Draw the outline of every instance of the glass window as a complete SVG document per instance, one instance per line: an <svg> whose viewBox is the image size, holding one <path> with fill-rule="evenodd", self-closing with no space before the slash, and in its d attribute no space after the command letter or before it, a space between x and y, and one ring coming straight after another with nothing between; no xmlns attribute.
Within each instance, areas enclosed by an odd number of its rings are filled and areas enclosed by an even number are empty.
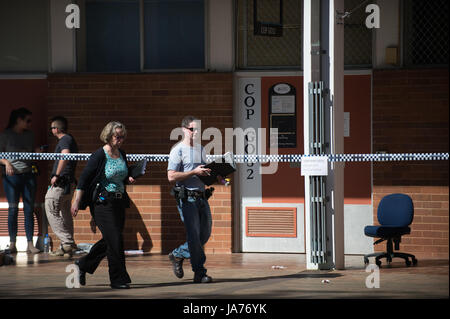
<svg viewBox="0 0 450 319"><path fill-rule="evenodd" d="M138 0L88 0L86 3L86 65L87 71L94 72L136 72L140 70L140 33L139 4Z"/></svg>
<svg viewBox="0 0 450 319"><path fill-rule="evenodd" d="M49 39L49 13L48 0L1 0L0 5L0 72L48 72Z"/></svg>
<svg viewBox="0 0 450 319"><path fill-rule="evenodd" d="M99 72L139 72L143 70L196 69L205 69L205 0L86 0L80 2L85 14L85 27L83 31L83 17L81 30L77 30L78 66L78 71Z"/></svg>
<svg viewBox="0 0 450 319"><path fill-rule="evenodd" d="M144 3L144 69L203 69L205 66L205 15L204 0L146 0Z"/></svg>
<svg viewBox="0 0 450 319"><path fill-rule="evenodd" d="M344 30L344 64L346 69L355 68L370 68L372 65L372 41L373 29L368 29L365 24L366 19L368 14L365 12L365 8L369 3L365 0L345 0L344 3L345 8L344 12L352 12L350 16L345 19Z"/></svg>

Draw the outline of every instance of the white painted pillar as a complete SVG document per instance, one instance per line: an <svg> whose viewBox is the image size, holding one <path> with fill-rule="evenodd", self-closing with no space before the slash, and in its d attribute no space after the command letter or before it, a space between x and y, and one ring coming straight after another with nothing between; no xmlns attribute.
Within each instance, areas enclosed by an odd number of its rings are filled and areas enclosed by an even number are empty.
<svg viewBox="0 0 450 319"><path fill-rule="evenodd" d="M303 21L304 21L303 46L303 55L304 83L303 88L304 106L303 110L304 114L304 133L303 131L304 139L304 154L310 154L309 139L309 98L308 85L312 80L312 75L311 68L312 70L311 39L311 20L312 0L304 0ZM310 189L309 178L305 178L305 237L306 259L307 269L318 269L318 265L311 263L311 216L310 211L311 207L311 203L309 199L311 194Z"/></svg>
<svg viewBox="0 0 450 319"><path fill-rule="evenodd" d="M65 23L66 17L70 14L65 12L66 6L74 2L70 0L50 0L50 34L51 38L50 43L51 48L50 72L76 72L76 57L75 34L75 29L68 29Z"/></svg>
<svg viewBox="0 0 450 319"><path fill-rule="evenodd" d="M207 2L208 6L207 25L208 38L207 42L208 50L208 60L207 58L208 69L220 72L229 72L233 70L234 62L234 21L233 0L210 0Z"/></svg>
<svg viewBox="0 0 450 319"><path fill-rule="evenodd" d="M309 132L309 101L308 84L313 81L323 81L329 92L325 97L326 126L325 131L326 135L325 139L329 144L326 154L335 154L344 153L343 121L344 99L344 28L343 24L337 24L336 12L344 12L344 0L326 0L320 1L321 5L317 8L318 0L304 0L304 42L303 46L304 68L304 153L309 154L310 137ZM312 264L311 259L311 236L310 191L309 178L305 178L305 228L307 269L343 269L345 265L344 256L344 172L342 163L332 163L326 181L326 190L329 200L326 205L327 223L327 236L328 262L322 265ZM318 63L318 55L310 53L318 50L322 52ZM321 30L319 39L316 30Z"/></svg>
<svg viewBox="0 0 450 319"><path fill-rule="evenodd" d="M344 25L336 23L336 12L344 12L344 0L330 0L329 18L330 62L329 66L330 78L330 95L332 103L331 111L332 115L331 123L331 154L340 154L344 153ZM344 163L332 163L331 168L331 173L333 176L333 184L331 185L333 194L331 198L332 202L332 213L333 245L334 250L333 255L333 261L336 269L344 269L345 265L344 252Z"/></svg>

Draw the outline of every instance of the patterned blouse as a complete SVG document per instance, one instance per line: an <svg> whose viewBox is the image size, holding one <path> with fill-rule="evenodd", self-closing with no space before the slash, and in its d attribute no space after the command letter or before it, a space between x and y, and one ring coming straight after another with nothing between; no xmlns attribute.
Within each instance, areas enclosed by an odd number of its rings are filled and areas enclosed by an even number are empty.
<svg viewBox="0 0 450 319"><path fill-rule="evenodd" d="M106 179L101 181L101 185L109 192L124 192L124 185L123 181L128 175L128 169L124 160L121 153L120 158L114 159L105 151L106 159L105 169L105 173Z"/></svg>

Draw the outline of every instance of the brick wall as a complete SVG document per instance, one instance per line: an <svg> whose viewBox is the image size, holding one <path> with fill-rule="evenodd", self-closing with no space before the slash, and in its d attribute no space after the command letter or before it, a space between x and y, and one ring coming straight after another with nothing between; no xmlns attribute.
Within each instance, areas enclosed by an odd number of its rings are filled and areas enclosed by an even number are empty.
<svg viewBox="0 0 450 319"><path fill-rule="evenodd" d="M447 69L428 69L426 70L375 70L373 76L373 150L391 153L410 153L449 152L449 78ZM373 166L373 193L374 221L376 222L376 210L382 197L388 194L397 192L409 194L414 201L415 213L411 234L402 238L401 251L410 252L418 256L436 258L448 258L449 254L449 165L448 161L412 161L410 162L375 162ZM385 243L376 246L376 251L385 250Z"/></svg>
<svg viewBox="0 0 450 319"><path fill-rule="evenodd" d="M129 154L169 154L171 146L176 142L169 139L171 130L180 126L181 119L190 113L202 119L202 129L217 127L224 133L226 127L232 127L232 73L197 73L195 74L148 74L126 75L110 74L106 75L66 74L50 74L48 78L49 83L48 104L48 119L58 114L67 117L69 121L69 131L76 139L81 153L90 153L102 145L98 137L104 126L111 120L118 120L126 125L128 136L123 147ZM151 162L147 167L147 174L127 189L132 200L132 208L128 209L124 233L125 249L142 249L147 252L158 253L166 253L185 241L184 226L180 220L173 197L169 194L170 187L167 180L167 163ZM210 202L213 218L213 226L212 235L206 247L206 252L215 253L230 253L232 246L232 207L231 188L223 186L215 186L216 191ZM90 226L90 209L80 212L75 221L75 239L77 243L92 243L101 238L98 228L93 232ZM75 176L79 177L86 162L80 162ZM55 245L60 245L57 237L50 233ZM50 151L54 148L56 141L50 138Z"/></svg>

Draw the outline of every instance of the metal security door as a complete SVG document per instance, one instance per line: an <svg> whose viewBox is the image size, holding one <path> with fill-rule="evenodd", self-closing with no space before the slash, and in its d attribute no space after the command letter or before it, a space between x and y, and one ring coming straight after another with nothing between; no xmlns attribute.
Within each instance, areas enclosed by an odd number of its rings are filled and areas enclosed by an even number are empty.
<svg viewBox="0 0 450 319"><path fill-rule="evenodd" d="M327 261L327 245L326 222L326 190L325 185L326 181L326 177L322 176L309 176L310 190L310 207L311 219L310 223L311 241L311 262L315 264L325 264ZM325 141L325 125L324 102L324 85L321 80L316 82L310 82L308 87L309 91L309 118L310 154L315 155L324 155L326 146Z"/></svg>

